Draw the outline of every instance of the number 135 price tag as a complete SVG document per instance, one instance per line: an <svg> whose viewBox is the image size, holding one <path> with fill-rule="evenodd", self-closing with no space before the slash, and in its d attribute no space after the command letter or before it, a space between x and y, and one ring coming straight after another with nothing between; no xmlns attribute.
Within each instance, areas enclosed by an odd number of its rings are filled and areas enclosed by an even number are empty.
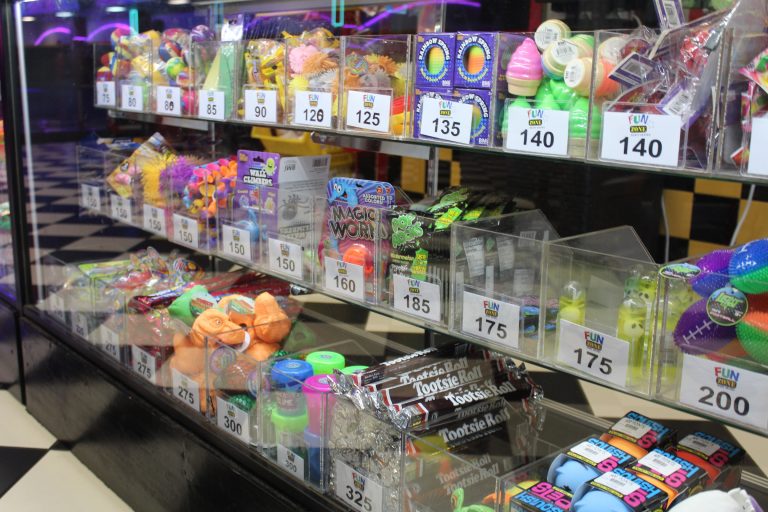
<svg viewBox="0 0 768 512"><path fill-rule="evenodd" d="M547 110L543 109L510 107L508 111L508 126L506 144L507 149L523 152L563 156L568 154L569 126L569 113L565 111Z"/></svg>
<svg viewBox="0 0 768 512"><path fill-rule="evenodd" d="M346 122L347 126L365 129L388 134L390 127L391 96L382 94L376 94L359 91L349 91L347 94L347 111Z"/></svg>
<svg viewBox="0 0 768 512"><path fill-rule="evenodd" d="M643 164L673 167L678 166L681 132L681 116L618 112L606 112L603 119L601 158L607 160L612 160Z"/></svg>
<svg viewBox="0 0 768 512"><path fill-rule="evenodd" d="M559 326L559 343L557 357L557 361L589 374L601 380L607 381L618 386L626 386L629 357L629 342L610 336L563 319L561 319Z"/></svg>
<svg viewBox="0 0 768 512"><path fill-rule="evenodd" d="M393 279L394 281L394 308L401 311L436 322L441 322L441 300L440 285L410 278L404 275L395 275Z"/></svg>
<svg viewBox="0 0 768 512"><path fill-rule="evenodd" d="M424 97L422 104L422 108L420 130L422 135L444 140L466 144L470 142L472 123L472 105L455 102L434 98Z"/></svg>
<svg viewBox="0 0 768 512"><path fill-rule="evenodd" d="M462 326L462 332L495 342L502 343L513 348L518 348L519 326L519 306L465 291L463 295Z"/></svg>

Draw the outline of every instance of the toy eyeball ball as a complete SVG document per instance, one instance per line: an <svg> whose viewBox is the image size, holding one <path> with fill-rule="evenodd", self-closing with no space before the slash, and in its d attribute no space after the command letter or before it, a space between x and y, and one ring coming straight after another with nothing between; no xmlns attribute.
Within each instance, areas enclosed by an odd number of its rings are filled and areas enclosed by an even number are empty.
<svg viewBox="0 0 768 512"><path fill-rule="evenodd" d="M343 259L344 263L349 263L363 267L365 276L367 277L373 274L374 268L373 261L373 257L370 251L363 244L353 244L344 252Z"/></svg>
<svg viewBox="0 0 768 512"><path fill-rule="evenodd" d="M718 512L764 512L758 503L741 488L737 488L727 492L716 490L702 492L688 498L671 508L669 512L699 512L705 510L715 510Z"/></svg>
<svg viewBox="0 0 768 512"><path fill-rule="evenodd" d="M598 477L602 472L578 461L568 458L561 453L553 462L548 471L547 480L556 486L573 493L585 483Z"/></svg>
<svg viewBox="0 0 768 512"><path fill-rule="evenodd" d="M585 493L577 502L571 504L571 512L630 512L631 510L627 505L626 507L620 499L606 492L596 490Z"/></svg>

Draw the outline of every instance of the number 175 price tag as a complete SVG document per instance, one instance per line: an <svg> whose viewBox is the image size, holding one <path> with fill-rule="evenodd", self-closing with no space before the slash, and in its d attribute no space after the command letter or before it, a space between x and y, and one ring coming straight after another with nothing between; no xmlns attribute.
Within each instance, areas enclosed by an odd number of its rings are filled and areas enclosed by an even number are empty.
<svg viewBox="0 0 768 512"><path fill-rule="evenodd" d="M607 381L618 386L626 386L629 357L629 342L605 334L565 320L561 319L559 325L559 343L557 355L558 362L565 364L602 380Z"/></svg>
<svg viewBox="0 0 768 512"><path fill-rule="evenodd" d="M472 105L455 102L434 98L424 97L422 103L420 130L422 135L444 140L466 144L470 143L472 123Z"/></svg>
<svg viewBox="0 0 768 512"><path fill-rule="evenodd" d="M602 131L601 159L612 160L651 165L674 167L678 165L681 133L681 116L637 113L615 112L605 112Z"/></svg>
<svg viewBox="0 0 768 512"><path fill-rule="evenodd" d="M520 310L519 306L476 294L464 291L462 306L462 332L491 341L504 344L514 348L518 348Z"/></svg>
<svg viewBox="0 0 768 512"><path fill-rule="evenodd" d="M506 144L506 149L522 152L563 156L568 154L569 126L569 112L561 111L531 108L510 107L508 111L508 126Z"/></svg>

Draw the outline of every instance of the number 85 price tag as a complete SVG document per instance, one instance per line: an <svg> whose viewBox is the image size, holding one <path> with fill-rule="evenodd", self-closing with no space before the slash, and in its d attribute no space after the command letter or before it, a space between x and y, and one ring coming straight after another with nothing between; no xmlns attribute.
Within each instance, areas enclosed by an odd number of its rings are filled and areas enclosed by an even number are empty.
<svg viewBox="0 0 768 512"><path fill-rule="evenodd" d="M472 123L472 105L455 102L434 98L424 97L422 103L420 130L422 135L444 140L466 144L470 143Z"/></svg>
<svg viewBox="0 0 768 512"><path fill-rule="evenodd" d="M222 121L226 118L225 105L225 98L224 91L212 90L201 90L199 93L198 117L202 118Z"/></svg>
<svg viewBox="0 0 768 512"><path fill-rule="evenodd" d="M658 166L676 167L678 165L682 122L680 116L621 112L605 112L603 121L601 155L602 159Z"/></svg>

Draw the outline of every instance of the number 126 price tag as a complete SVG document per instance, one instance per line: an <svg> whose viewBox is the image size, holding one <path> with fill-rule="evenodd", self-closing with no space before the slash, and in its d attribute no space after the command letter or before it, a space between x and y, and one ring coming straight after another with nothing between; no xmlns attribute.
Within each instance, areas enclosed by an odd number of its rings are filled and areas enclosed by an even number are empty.
<svg viewBox="0 0 768 512"><path fill-rule="evenodd" d="M518 348L520 310L519 306L465 291L463 292L462 328L463 332L491 341L504 344L513 348Z"/></svg>
<svg viewBox="0 0 768 512"><path fill-rule="evenodd" d="M506 144L506 149L522 152L563 156L568 155L569 125L569 113L565 111L548 110L544 109L510 107L508 111L508 126Z"/></svg>
<svg viewBox="0 0 768 512"><path fill-rule="evenodd" d="M332 124L332 109L333 101L331 92L301 91L295 92L295 107L294 124L326 128L330 128Z"/></svg>
<svg viewBox="0 0 768 512"><path fill-rule="evenodd" d="M455 102L434 98L424 97L422 103L420 130L422 135L444 140L466 144L470 143L472 124L472 115L473 109L472 105Z"/></svg>

